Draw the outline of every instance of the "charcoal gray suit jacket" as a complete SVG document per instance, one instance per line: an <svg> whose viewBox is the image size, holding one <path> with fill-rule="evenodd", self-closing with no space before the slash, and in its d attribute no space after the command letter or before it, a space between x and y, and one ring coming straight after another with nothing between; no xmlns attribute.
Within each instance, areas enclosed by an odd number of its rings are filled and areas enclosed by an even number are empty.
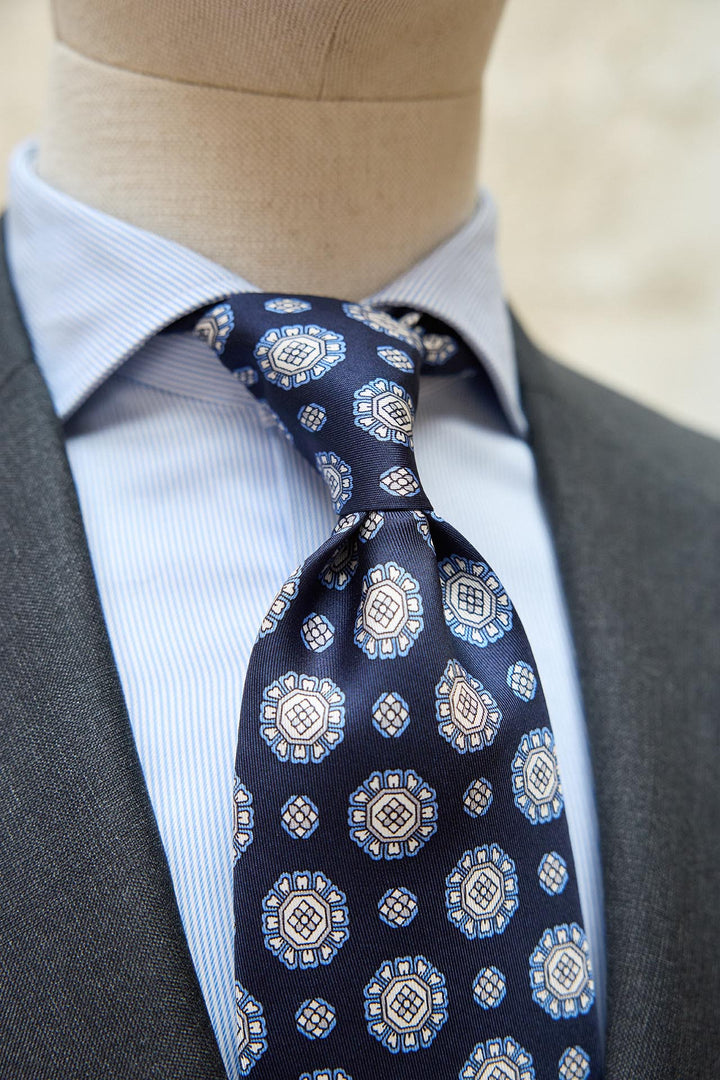
<svg viewBox="0 0 720 1080"><path fill-rule="evenodd" d="M81 518L58 423L20 318L0 250L0 948L0 1078L222 1080L224 1071L182 930L166 862L135 749L92 573ZM516 323L515 333L523 399L570 608L595 772L604 875L608 966L607 1080L714 1080L720 1076L720 617L717 600L720 541L720 449L716 443L681 428L567 370L539 352Z"/></svg>

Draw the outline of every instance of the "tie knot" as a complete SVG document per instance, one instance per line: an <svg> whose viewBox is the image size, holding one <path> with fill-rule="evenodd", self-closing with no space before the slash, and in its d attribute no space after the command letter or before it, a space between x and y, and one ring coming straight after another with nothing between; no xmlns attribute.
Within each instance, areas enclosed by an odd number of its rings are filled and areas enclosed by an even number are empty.
<svg viewBox="0 0 720 1080"><path fill-rule="evenodd" d="M240 293L204 312L194 329L214 349L225 366L244 382L255 396L268 403L301 453L326 479L336 514L377 509L432 509L419 483L413 448L413 426L422 363L440 364L457 348L450 335L428 334L426 345L414 311L399 319L384 310L325 297Z"/></svg>

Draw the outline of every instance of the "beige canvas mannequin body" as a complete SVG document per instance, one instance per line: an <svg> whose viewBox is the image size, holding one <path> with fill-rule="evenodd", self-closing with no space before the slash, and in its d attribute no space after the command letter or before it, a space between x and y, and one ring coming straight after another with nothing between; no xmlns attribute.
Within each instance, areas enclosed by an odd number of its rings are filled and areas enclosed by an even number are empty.
<svg viewBox="0 0 720 1080"><path fill-rule="evenodd" d="M192 248L265 289L364 297L402 272L461 226L470 214L476 197L482 75L503 0L152 0L130 0L122 5L98 0L54 0L56 35L49 100L41 136L39 172L49 183L99 209Z"/></svg>

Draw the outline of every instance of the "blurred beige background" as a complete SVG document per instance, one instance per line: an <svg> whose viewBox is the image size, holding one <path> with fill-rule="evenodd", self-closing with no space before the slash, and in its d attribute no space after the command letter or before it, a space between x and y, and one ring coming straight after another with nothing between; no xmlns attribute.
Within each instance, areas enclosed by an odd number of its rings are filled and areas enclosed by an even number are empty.
<svg viewBox="0 0 720 1080"><path fill-rule="evenodd" d="M720 434L720 8L719 0L606 0L602 7L588 0L510 0L488 74L482 175L500 204L500 247L507 292L537 339L570 364L695 428ZM47 0L0 0L0 159L5 160L13 144L36 129L45 87L45 63L50 36ZM4 197L4 170L0 182L0 203Z"/></svg>

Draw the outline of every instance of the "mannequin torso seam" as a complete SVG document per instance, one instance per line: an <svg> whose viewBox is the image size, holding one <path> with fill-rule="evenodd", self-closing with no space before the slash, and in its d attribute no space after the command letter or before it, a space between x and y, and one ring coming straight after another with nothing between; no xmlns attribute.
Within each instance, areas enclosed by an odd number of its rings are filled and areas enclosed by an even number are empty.
<svg viewBox="0 0 720 1080"><path fill-rule="evenodd" d="M200 89L215 90L256 98L314 102L331 104L346 103L355 105L407 104L417 102L450 101L461 101L469 99L478 93L479 86L474 87L460 93L421 95L414 97L368 97L358 98L347 96L332 98L323 96L322 87L318 96L310 96L277 92L260 91L249 88L170 77L140 70L98 59L75 49L61 40L55 45L81 60L99 67L120 72L143 79L151 79L163 83ZM323 64L329 59L329 51ZM325 78L323 74L323 86Z"/></svg>

